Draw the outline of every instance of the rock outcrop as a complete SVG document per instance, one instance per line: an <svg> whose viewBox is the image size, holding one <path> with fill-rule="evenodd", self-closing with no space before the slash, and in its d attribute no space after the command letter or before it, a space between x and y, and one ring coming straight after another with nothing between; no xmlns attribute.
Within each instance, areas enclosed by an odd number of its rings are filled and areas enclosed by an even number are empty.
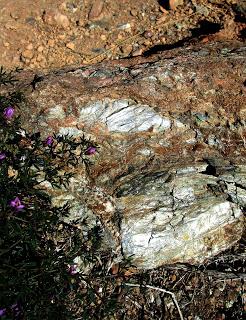
<svg viewBox="0 0 246 320"><path fill-rule="evenodd" d="M120 245L125 256L131 256L134 264L140 268L152 268L160 265L180 262L197 264L231 246L240 239L243 231L243 213L246 206L246 122L245 85L246 49L237 43L220 43L172 50L149 57L137 58L57 71L46 75L39 75L33 82L30 73L22 76L28 79L24 87L31 110L22 110L25 127L32 131L40 131L43 136L53 133L71 135L78 137L84 134L98 143L100 147L93 159L94 163L88 176L82 165L77 171L68 190L53 190L47 185L53 196L54 205L68 200L72 205L71 219L78 219L88 215L93 219L93 214L97 215L111 236L113 247Z"/></svg>

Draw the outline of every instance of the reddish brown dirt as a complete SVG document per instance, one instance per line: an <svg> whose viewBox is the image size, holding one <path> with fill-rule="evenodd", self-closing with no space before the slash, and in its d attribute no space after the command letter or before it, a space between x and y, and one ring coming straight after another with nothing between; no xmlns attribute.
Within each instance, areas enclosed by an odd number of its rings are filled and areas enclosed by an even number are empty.
<svg viewBox="0 0 246 320"><path fill-rule="evenodd" d="M242 39L245 33L245 26L243 18L246 7L244 1L230 0L223 1L219 0L174 0L170 1L166 0L161 1L155 0L123 0L119 1L111 0L42 0L38 1L28 0L17 1L13 0L0 0L0 44L1 48L0 55L0 64L8 68L19 66L28 69L51 69L73 64L89 64L103 60L117 59L165 49L171 46L181 46L182 42L202 36L202 41L209 41L211 37L218 39Z"/></svg>

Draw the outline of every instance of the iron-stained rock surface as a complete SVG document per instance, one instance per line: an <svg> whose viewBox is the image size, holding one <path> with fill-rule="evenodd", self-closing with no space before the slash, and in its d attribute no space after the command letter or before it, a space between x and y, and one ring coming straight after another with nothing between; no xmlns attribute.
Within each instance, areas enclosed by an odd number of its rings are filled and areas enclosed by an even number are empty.
<svg viewBox="0 0 246 320"><path fill-rule="evenodd" d="M89 66L57 71L47 75L39 75L39 81L34 85L31 74L23 75L27 80L24 87L31 109L21 111L26 129L40 132L44 137L52 133L69 134L77 137L84 134L99 144L100 148L93 158L94 163L88 176L84 167L78 168L68 190L53 190L47 185L53 196L54 205L68 200L73 205L70 219L81 218L88 215L93 223L93 215L97 215L111 235L112 245L117 247L120 243L124 255L132 257L134 264L141 268L151 268L167 263L199 263L231 246L240 239L243 229L243 214L246 204L246 152L245 57L246 50L240 43L220 43L172 50L149 57L103 63Z"/></svg>

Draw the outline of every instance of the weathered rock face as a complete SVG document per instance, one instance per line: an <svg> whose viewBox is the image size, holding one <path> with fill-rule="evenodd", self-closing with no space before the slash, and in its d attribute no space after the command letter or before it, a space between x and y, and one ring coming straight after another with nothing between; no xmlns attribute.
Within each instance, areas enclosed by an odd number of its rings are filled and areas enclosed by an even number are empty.
<svg viewBox="0 0 246 320"><path fill-rule="evenodd" d="M22 111L26 128L33 131L40 131L45 136L53 132L78 136L84 134L97 142L100 148L89 176L85 172L84 167L80 167L71 182L69 190L56 191L47 186L53 196L54 204L60 204L66 200L74 205L70 219L81 218L88 214L93 222L93 215L99 216L103 224L110 232L113 246L121 245L124 255L132 256L134 264L141 268L151 268L167 263L199 263L229 247L240 239L243 229L243 211L246 205L246 139L245 122L246 116L244 75L245 65L245 49L235 44L216 44L201 48L185 48L168 51L164 54L146 58L111 62L53 73L40 79L34 90L30 90L30 86L26 86L27 97L32 109Z"/></svg>
<svg viewBox="0 0 246 320"><path fill-rule="evenodd" d="M137 265L147 269L165 263L183 262L194 263L203 262L206 257L210 257L219 252L237 240L239 234L241 234L242 226L240 219L242 215L238 201L241 205L245 204L246 196L245 190L241 188L231 191L222 177L214 177L205 173L208 165L201 165L192 167L174 168L142 175L132 179L120 187L117 193L118 198L117 207L122 214L122 220L121 227L123 252L129 256L134 255ZM231 179L243 179L246 183L246 174L239 171L230 175ZM228 200L228 194L235 199L235 204ZM238 191L243 195L241 199Z"/></svg>

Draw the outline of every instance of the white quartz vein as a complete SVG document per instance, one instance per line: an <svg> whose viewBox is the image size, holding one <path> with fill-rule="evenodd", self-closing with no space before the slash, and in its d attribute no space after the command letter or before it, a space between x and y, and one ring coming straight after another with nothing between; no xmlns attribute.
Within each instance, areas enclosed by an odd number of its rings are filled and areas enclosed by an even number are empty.
<svg viewBox="0 0 246 320"><path fill-rule="evenodd" d="M146 131L152 128L156 131L163 131L169 129L171 126L171 119L163 117L154 111L150 106L146 105L137 104L130 100L125 99L119 100L114 100L104 99L106 100L95 101L81 108L80 112L79 121L81 123L90 124L97 123L101 123L105 125L109 131L114 132L131 132Z"/></svg>

